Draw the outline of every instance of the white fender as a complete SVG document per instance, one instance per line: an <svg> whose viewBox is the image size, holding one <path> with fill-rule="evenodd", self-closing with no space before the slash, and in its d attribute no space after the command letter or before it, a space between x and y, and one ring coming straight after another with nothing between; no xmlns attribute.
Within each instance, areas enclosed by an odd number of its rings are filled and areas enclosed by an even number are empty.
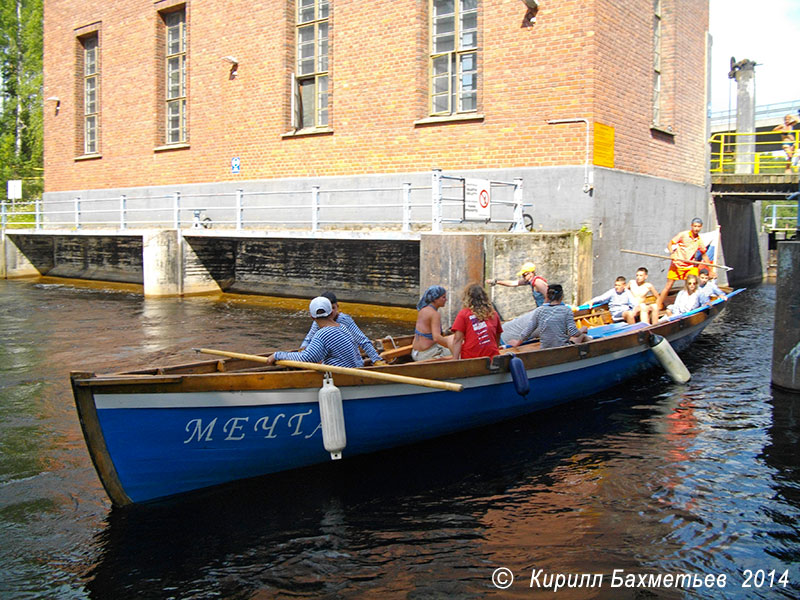
<svg viewBox="0 0 800 600"><path fill-rule="evenodd" d="M649 342L653 352L668 375L677 383L685 383L689 381L692 376L666 338L659 335L652 335Z"/></svg>
<svg viewBox="0 0 800 600"><path fill-rule="evenodd" d="M324 449L331 453L331 460L341 459L343 450L346 446L346 435L341 392L335 385L330 374L326 374L323 381L323 385L319 392L318 397Z"/></svg>

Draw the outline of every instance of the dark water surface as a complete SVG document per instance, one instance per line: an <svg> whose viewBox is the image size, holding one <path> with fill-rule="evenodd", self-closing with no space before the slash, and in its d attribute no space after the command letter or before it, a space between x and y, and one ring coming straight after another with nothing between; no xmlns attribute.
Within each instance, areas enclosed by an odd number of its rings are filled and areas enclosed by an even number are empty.
<svg viewBox="0 0 800 600"><path fill-rule="evenodd" d="M132 293L0 279L0 598L479 598L800 598L800 398L770 389L774 286L765 285L738 295L683 357L694 379L679 386L657 371L626 386L548 413L388 453L333 463L301 472L232 485L153 506L111 509L85 448L68 384L70 370L110 371L195 360L186 349L200 345L248 352L296 345L309 326L304 311L201 298L149 300ZM358 318L367 335L407 332L409 323ZM695 574L701 586L664 586L666 575ZM561 577L581 588L541 589ZM495 587L509 580L498 568L508 568L516 580L505 590ZM615 569L629 586L612 587ZM597 574L593 587L580 574Z"/></svg>

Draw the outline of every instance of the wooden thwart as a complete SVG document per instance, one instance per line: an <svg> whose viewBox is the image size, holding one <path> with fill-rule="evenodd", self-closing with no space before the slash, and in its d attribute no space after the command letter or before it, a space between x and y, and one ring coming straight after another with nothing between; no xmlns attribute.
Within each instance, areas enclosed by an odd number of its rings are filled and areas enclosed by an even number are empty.
<svg viewBox="0 0 800 600"><path fill-rule="evenodd" d="M363 369L287 360L278 360L274 364L290 367L325 372L350 375L397 383L402 383L459 392L463 390L463 385L455 383L381 372ZM259 362L267 362L267 358L263 356L201 348L193 348L197 352Z"/></svg>

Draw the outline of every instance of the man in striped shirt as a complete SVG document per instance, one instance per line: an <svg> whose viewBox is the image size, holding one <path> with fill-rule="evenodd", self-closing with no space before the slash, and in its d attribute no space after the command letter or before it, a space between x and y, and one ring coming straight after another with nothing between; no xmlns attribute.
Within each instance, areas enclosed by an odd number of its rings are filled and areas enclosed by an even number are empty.
<svg viewBox="0 0 800 600"><path fill-rule="evenodd" d="M309 311L318 328L307 347L299 352L286 352L278 351L267 357L267 364L274 364L276 360L288 360L317 363L346 367L363 367L363 361L352 336L347 329L335 321L332 316L333 310L330 300L324 297L317 297L312 300L309 306Z"/></svg>
<svg viewBox="0 0 800 600"><path fill-rule="evenodd" d="M572 343L576 344L586 342L592 339L586 332L586 326L578 329L575 324L573 314L570 308L563 304L563 289L561 285L556 284L548 286L547 294L548 303L532 311L527 327L520 333L520 339L508 341L510 346L516 347L531 336L532 332L538 328L540 340L540 348L545 349L558 347Z"/></svg>
<svg viewBox="0 0 800 600"><path fill-rule="evenodd" d="M337 298L333 292L327 291L320 295L330 301L332 308L331 318L349 332L357 346L361 348L366 356L370 359L373 365L385 365L386 363L380 356L370 340L361 330L350 316L344 313L340 312ZM312 324L301 345L301 349L305 349L309 344L319 329L315 320Z"/></svg>

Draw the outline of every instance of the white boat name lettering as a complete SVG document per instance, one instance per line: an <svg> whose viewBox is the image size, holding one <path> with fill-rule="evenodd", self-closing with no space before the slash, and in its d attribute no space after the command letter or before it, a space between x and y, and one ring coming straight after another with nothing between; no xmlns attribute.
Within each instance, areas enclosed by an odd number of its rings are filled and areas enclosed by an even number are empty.
<svg viewBox="0 0 800 600"><path fill-rule="evenodd" d="M253 433L261 435L266 439L276 438L288 431L288 436L303 436L305 440L310 438L322 429L320 422L309 433L308 422L303 419L312 414L312 410L300 413L296 413L289 416L283 413L279 413L273 417L265 416L258 418L253 425ZM217 416L204 425L203 420L199 418L191 419L186 423L185 430L189 435L182 443L187 444L191 442L212 442L218 418ZM246 427L251 417L231 417L222 425L223 441L238 441L244 439L247 435Z"/></svg>

